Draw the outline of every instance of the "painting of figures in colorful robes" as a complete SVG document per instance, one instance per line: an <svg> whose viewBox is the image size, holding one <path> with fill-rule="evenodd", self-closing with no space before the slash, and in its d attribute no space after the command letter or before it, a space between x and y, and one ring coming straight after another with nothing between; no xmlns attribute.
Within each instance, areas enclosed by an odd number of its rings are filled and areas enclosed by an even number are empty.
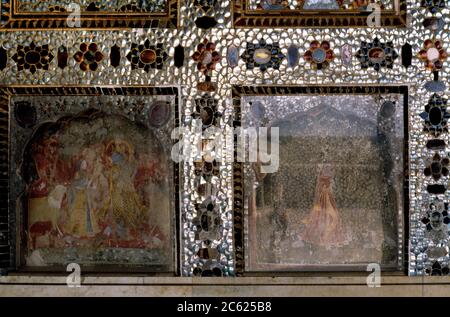
<svg viewBox="0 0 450 317"><path fill-rule="evenodd" d="M173 261L171 231L171 162L156 134L146 126L135 123L119 115L108 115L96 110L61 119L54 123L43 124L37 130L25 149L24 160L21 170L27 183L26 208L27 247L26 266L53 266L74 262L81 265L92 266L101 264L116 265L152 266L157 270L170 270Z"/></svg>

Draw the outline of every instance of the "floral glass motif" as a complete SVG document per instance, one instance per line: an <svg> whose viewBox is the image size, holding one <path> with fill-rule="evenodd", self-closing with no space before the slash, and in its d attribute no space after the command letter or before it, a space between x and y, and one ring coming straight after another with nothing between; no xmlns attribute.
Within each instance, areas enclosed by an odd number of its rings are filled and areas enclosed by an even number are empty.
<svg viewBox="0 0 450 317"><path fill-rule="evenodd" d="M193 221L194 224L197 228L196 240L207 240L207 242L219 239L218 238L221 222L219 211L219 206L215 203L213 198L209 197L201 203L195 205L198 215Z"/></svg>
<svg viewBox="0 0 450 317"><path fill-rule="evenodd" d="M436 137L444 132L448 132L447 123L450 115L447 111L447 100L436 94L433 94L425 107L425 111L420 114L421 118L425 120L424 127L424 131L429 133Z"/></svg>
<svg viewBox="0 0 450 317"><path fill-rule="evenodd" d="M18 70L20 71L25 69L30 71L33 75L38 69L48 70L50 64L54 57L50 51L49 45L36 46L34 42L27 46L18 45L16 54L14 54L12 58L17 64Z"/></svg>
<svg viewBox="0 0 450 317"><path fill-rule="evenodd" d="M195 100L195 113L193 113L193 119L200 119L202 123L202 128L205 129L218 123L218 121L222 115L218 110L218 100L208 95L204 95L203 97Z"/></svg>
<svg viewBox="0 0 450 317"><path fill-rule="evenodd" d="M426 169L425 167L424 172L425 176L430 176L436 181L437 181L443 176L448 176L449 172L448 167L450 161L448 157L445 157L441 158L441 157L437 152L433 157L427 164Z"/></svg>
<svg viewBox="0 0 450 317"><path fill-rule="evenodd" d="M394 61L399 57L397 52L394 47L393 42L389 42L385 43L381 42L378 38L374 38L373 42L368 42L362 41L360 48L357 53L356 56L359 60L361 64L361 68L365 69L371 67L373 67L376 71L380 71L381 67L393 68Z"/></svg>
<svg viewBox="0 0 450 317"><path fill-rule="evenodd" d="M304 55L304 59L311 64L314 69L323 69L328 67L329 63L333 61L334 57L333 49L332 51L329 41L324 41L320 42L316 40L310 43L310 48L306 51Z"/></svg>
<svg viewBox="0 0 450 317"><path fill-rule="evenodd" d="M99 65L104 58L104 54L98 49L98 45L95 43L81 43L79 51L75 53L73 57L79 65L81 70L86 71L96 71Z"/></svg>
<svg viewBox="0 0 450 317"><path fill-rule="evenodd" d="M218 177L219 175L219 163L215 160L211 161L213 162L204 161L200 162L194 162L195 172L196 175L199 176L203 178L207 181L211 181L212 176L213 177Z"/></svg>
<svg viewBox="0 0 450 317"><path fill-rule="evenodd" d="M443 66L444 61L446 60L448 55L443 47L442 42L438 40L427 39L424 43L423 48L418 54L419 59L424 62L426 68L432 71L436 71L440 70Z"/></svg>
<svg viewBox="0 0 450 317"><path fill-rule="evenodd" d="M204 39L204 41L197 46L196 52L192 55L192 59L197 63L197 67L199 71L205 75L211 75L211 73L215 68L216 64L221 60L222 56L216 50L216 45L213 43L208 41L208 39Z"/></svg>
<svg viewBox="0 0 450 317"><path fill-rule="evenodd" d="M265 40L261 39L257 44L247 42L247 46L245 51L241 57L245 61L248 70L252 70L256 67L263 71L263 72L270 68L279 69L281 63L285 56L282 52L279 43L268 44Z"/></svg>
<svg viewBox="0 0 450 317"><path fill-rule="evenodd" d="M450 221L450 217L448 211L448 203L445 203L439 200L436 200L429 204L429 207L425 215L420 221L426 226L427 234L432 240L437 242L441 239L445 239L448 234Z"/></svg>
<svg viewBox="0 0 450 317"><path fill-rule="evenodd" d="M130 52L126 56L129 61L130 61L132 69L143 69L148 73L152 69L162 69L164 63L167 59L168 55L164 49L163 43L158 43L153 46L148 38L143 44L132 43Z"/></svg>

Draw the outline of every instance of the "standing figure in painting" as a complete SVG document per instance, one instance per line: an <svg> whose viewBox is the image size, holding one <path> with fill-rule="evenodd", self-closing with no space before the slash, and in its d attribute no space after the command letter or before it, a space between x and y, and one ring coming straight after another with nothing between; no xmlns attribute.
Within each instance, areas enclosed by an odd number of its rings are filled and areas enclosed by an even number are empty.
<svg viewBox="0 0 450 317"><path fill-rule="evenodd" d="M105 150L105 155L108 167L109 189L109 198L108 215L113 227L113 235L118 235L123 239L128 236L127 229L135 229L148 222L145 216L145 209L140 197L135 188L133 180L136 173L135 154L133 145L124 140L117 139L108 143Z"/></svg>
<svg viewBox="0 0 450 317"><path fill-rule="evenodd" d="M312 244L323 246L328 248L330 247L344 244L345 237L341 223L341 221L332 190L332 185L333 171L331 165L324 165L321 169L317 179L317 182L313 207L309 215L303 222L305 225L305 229L303 233L303 240Z"/></svg>
<svg viewBox="0 0 450 317"><path fill-rule="evenodd" d="M81 158L78 164L77 172L68 192L68 201L67 206L68 214L67 216L68 220L65 225L65 233L81 238L92 237L99 233L99 229L97 217L95 210L95 205L92 198L92 190L96 188L93 182L94 170L97 154L95 150L91 148L87 148L83 150Z"/></svg>

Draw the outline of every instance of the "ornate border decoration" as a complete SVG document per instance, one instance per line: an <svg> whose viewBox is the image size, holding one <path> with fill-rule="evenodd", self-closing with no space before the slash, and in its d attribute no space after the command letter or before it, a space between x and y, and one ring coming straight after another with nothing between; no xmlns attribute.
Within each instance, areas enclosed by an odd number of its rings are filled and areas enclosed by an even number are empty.
<svg viewBox="0 0 450 317"><path fill-rule="evenodd" d="M97 29L118 30L130 28L178 28L178 14L179 0L167 0L166 7L164 12L117 12L87 11L81 12L79 17L75 16L75 18L79 18L79 25L72 27L68 25L72 12L42 12L20 12L18 9L18 0L0 0L0 30L24 30L31 29L35 30L54 29L73 29L77 30L88 29Z"/></svg>
<svg viewBox="0 0 450 317"><path fill-rule="evenodd" d="M374 29L365 27L335 27L310 20L309 27L286 29L283 20L296 20L299 16L294 10L283 12L255 10L257 20L244 18L241 0L201 1L179 1L179 29L153 29L129 30L123 20L117 28L122 30L109 32L106 27L98 31L80 32L84 29L72 29L68 32L52 29L36 31L22 27L27 32L1 28L9 19L11 0L0 0L0 70L3 86L44 85L73 87L82 84L97 87L118 87L129 85L173 86L175 81L181 86L179 93L185 101L180 106L180 115L185 126L196 111L197 100L205 94L218 100L218 111L222 113L217 126L224 130L233 119L232 86L278 85L289 86L332 85L337 84L349 86L374 85L408 85L409 103L409 155L410 218L404 228L411 238L408 252L409 276L449 275L449 230L442 236L435 236L435 230L428 230L428 219L435 212L430 212L436 198L445 204L449 203L448 176L444 175L436 182L432 176L424 175L428 164L438 163L433 158L437 151L442 159L448 156L450 137L443 124L431 119L429 109L435 114L444 107L436 101L440 98L431 98L434 93L448 101L449 61L440 51L449 52L448 25L449 8L436 6L432 1L411 0L407 2L408 28L388 26ZM211 275L210 269L204 270L207 261L198 255L199 250L205 248L202 240L196 240L194 220L198 213L195 207L204 200L191 181L196 177L194 164L186 162L179 168L183 173L180 177L183 192L181 238L182 276L193 276L197 267ZM234 276L235 269L232 215L233 191L232 163L222 162L220 166L220 173L215 182L220 192L217 200L222 220L219 239L208 247L214 250L225 276ZM133 43L143 46L148 38L153 46L162 43L168 56L163 69L153 68L147 73L144 68L133 69L126 57ZM216 50L222 57L213 71L205 75L198 71L198 63L191 58L205 38L216 45ZM53 60L47 54L36 73L31 66L19 71L23 58L18 63L12 58L32 42L41 47L48 44ZM96 71L80 69L82 64L73 58L82 44L95 43L105 56ZM278 45L284 58L277 54L276 63L254 63L243 59L253 55L247 48L248 44L255 46L265 40L266 46ZM334 58L327 67L318 68L306 53L322 47L324 42L330 44ZM0 263L9 257L6 213L1 209L0 214ZM389 48L389 60L372 60L367 51L368 47ZM8 176L0 173L0 206L6 205ZM0 135L8 135L8 111L0 107ZM5 140L0 145L0 166L6 164L8 145ZM439 206L444 225L448 218L445 214L446 207ZM442 66L438 72L427 71L429 65ZM232 28L237 18L241 19L242 28ZM198 60L207 61L208 53ZM436 53L436 39L441 43ZM186 138L195 134L192 128ZM198 90L197 86L214 90ZM393 50L400 55L394 59ZM147 56L148 65L153 60ZM448 120L445 113L441 118ZM434 134L442 130L438 137Z"/></svg>
<svg viewBox="0 0 450 317"><path fill-rule="evenodd" d="M242 119L241 108L241 96L280 95L286 96L293 95L317 95L330 94L373 95L394 93L403 95L404 105L404 147L403 151L404 161L404 182L403 191L404 199L403 222L402 233L403 231L402 244L398 246L401 251L399 258L400 268L392 273L399 275L408 275L408 257L403 255L408 253L409 237L409 150L408 146L409 142L408 91L408 86L233 86L232 94L234 113L234 127L240 127ZM236 275L238 276L259 274L257 275L274 275L266 272L260 273L249 272L245 270L246 247L246 238L245 234L246 218L244 184L245 163L238 162L237 157L237 148L235 147L235 162L233 165L233 208L235 259ZM235 145L237 144L237 136L235 136Z"/></svg>
<svg viewBox="0 0 450 317"><path fill-rule="evenodd" d="M348 10L331 11L323 10L276 10L250 10L250 0L235 0L233 7L233 23L234 27L245 28L276 28L280 27L285 28L299 27L318 28L347 28L351 27L362 28L367 27L367 21L370 11ZM398 10L383 10L381 13L380 22L382 27L406 27L407 0L398 0Z"/></svg>
<svg viewBox="0 0 450 317"><path fill-rule="evenodd" d="M9 159L8 152L9 154L8 139L9 135L8 131L9 123L9 96L6 94L0 94L0 274L5 273L2 271L11 266L11 261L12 249L10 244L9 225L9 219L10 219L8 210L9 194L9 179L8 175L9 167Z"/></svg>
<svg viewBox="0 0 450 317"><path fill-rule="evenodd" d="M88 96L112 95L117 96L147 96L170 95L174 96L174 127L180 127L179 108L179 91L178 87L132 86L113 87L91 86L0 86L0 156L1 160L0 167L0 275L12 271L21 270L19 258L20 249L18 245L20 241L19 233L21 221L20 216L16 212L16 203L9 194L13 181L7 176L10 174L12 154L11 149L9 128L11 119L10 100L12 96L28 96L32 95L43 96L55 96L62 95L75 96L79 95ZM173 208L172 215L174 222L172 229L174 233L174 267L173 275L180 275L180 197L180 163L173 163Z"/></svg>

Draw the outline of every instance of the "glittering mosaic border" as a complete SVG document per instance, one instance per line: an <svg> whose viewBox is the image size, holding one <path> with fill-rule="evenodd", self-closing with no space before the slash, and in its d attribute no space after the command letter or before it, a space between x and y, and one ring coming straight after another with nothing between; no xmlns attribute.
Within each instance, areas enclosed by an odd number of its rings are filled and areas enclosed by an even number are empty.
<svg viewBox="0 0 450 317"><path fill-rule="evenodd" d="M124 12L112 11L101 11L95 7L90 11L83 11L76 15L72 15L71 8L62 5L54 9L54 12L20 12L17 0L0 0L0 30L53 29L71 29L75 30L90 29L114 29L137 28L176 28L178 25L178 14L179 0L167 0L166 6L164 12L141 12L137 6L132 6L123 8ZM76 26L70 26L69 23L73 23ZM76 20L70 19L74 16ZM69 18L71 22L68 22Z"/></svg>
<svg viewBox="0 0 450 317"><path fill-rule="evenodd" d="M292 29L274 28L233 28L233 1L225 0L203 8L196 5L194 0L180 1L179 29L145 29L114 31L50 31L0 32L0 84L5 85L73 85L82 84L95 86L110 85L180 85L180 118L183 126L187 128L186 139L195 142L195 132L190 123L197 115L197 106L216 103L217 112L222 114L214 123L222 129L233 125L234 115L232 92L232 86L285 85L297 86L320 85L344 85L348 86L377 85L407 85L409 97L409 160L410 234L408 275L448 275L450 234L442 225L438 235L426 228L430 205L436 198L444 202L438 204L444 222L445 203L449 202L447 189L449 176L442 175L438 181L423 173L437 152L442 160L448 155L449 134L443 129L436 138L434 130L440 127L431 125L425 111L437 106L438 98L431 98L435 93L444 100L448 99L449 59L443 58L430 63L422 51L437 40L444 51L450 52L450 9L434 6L431 0L407 0L408 25L403 28L298 28ZM217 239L206 245L200 237L196 240L197 226L195 220L200 213L195 207L207 200L206 195L197 191L195 164L185 161L180 167L181 203L181 276L221 274L225 276L235 276L235 257L233 237L233 164L219 163L209 183L215 185L214 197L221 222ZM53 57L46 67L32 72L24 66L22 71L12 57L18 53L18 45L29 46L33 40L36 46L50 45ZM146 39L152 47L162 44L167 55L164 61L144 69L126 57L132 50L132 43L145 46ZM94 72L73 58L82 43L96 43L104 57ZM209 53L217 52L221 57L212 67L199 66L198 46L204 43L204 39L213 44L208 46ZM373 46L389 45L389 59L383 65L371 62L365 52ZM278 53L270 63L256 64L247 48L271 48ZM317 63L309 57L318 46L333 50L333 58L323 63ZM428 185L442 185L445 193L432 194L427 190ZM437 74L438 79L448 87L429 86ZM60 64L56 54L61 47L61 60L68 62ZM0 248L4 248L6 241L0 234ZM216 102L203 102L212 97ZM429 89L440 88L436 93ZM201 18L208 23L198 23ZM214 252L212 261L209 251ZM3 124L0 129L7 131Z"/></svg>

